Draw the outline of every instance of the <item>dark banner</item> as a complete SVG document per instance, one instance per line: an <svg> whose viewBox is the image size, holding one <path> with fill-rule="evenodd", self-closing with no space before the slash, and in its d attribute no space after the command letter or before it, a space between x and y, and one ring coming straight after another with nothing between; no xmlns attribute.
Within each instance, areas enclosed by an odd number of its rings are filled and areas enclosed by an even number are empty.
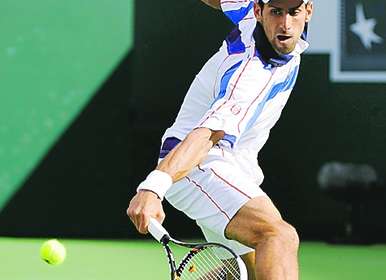
<svg viewBox="0 0 386 280"><path fill-rule="evenodd" d="M341 19L342 23L341 28L342 37L341 64L343 71L386 71L386 21L384 15L386 8L386 2L381 0L375 1L366 1L362 3L348 0L342 1L342 15Z"/></svg>

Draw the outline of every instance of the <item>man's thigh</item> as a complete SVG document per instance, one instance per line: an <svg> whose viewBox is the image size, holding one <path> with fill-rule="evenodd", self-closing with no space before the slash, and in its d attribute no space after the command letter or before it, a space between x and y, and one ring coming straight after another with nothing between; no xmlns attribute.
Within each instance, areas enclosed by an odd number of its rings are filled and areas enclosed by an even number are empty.
<svg viewBox="0 0 386 280"><path fill-rule="evenodd" d="M256 244L256 241L262 233L269 231L272 225L281 221L282 218L279 212L268 196L259 196L250 200L244 205L240 209L228 224L225 230L225 234L227 238L237 241L251 248L255 248Z"/></svg>

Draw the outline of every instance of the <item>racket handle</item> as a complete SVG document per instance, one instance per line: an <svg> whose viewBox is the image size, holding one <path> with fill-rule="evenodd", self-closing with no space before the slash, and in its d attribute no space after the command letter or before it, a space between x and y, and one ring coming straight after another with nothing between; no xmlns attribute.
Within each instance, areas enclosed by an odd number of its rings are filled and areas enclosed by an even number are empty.
<svg viewBox="0 0 386 280"><path fill-rule="evenodd" d="M148 230L150 233L157 241L162 242L162 241L165 237L169 239L170 239L170 237L168 233L164 227L155 219L154 218L150 218L149 224L148 226Z"/></svg>

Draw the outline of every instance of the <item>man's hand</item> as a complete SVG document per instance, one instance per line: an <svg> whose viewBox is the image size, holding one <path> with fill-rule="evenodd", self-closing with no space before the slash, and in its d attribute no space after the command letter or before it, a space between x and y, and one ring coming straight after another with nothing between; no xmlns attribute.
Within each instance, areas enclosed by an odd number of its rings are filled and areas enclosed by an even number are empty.
<svg viewBox="0 0 386 280"><path fill-rule="evenodd" d="M209 6L216 9L221 10L221 1L219 0L200 0Z"/></svg>
<svg viewBox="0 0 386 280"><path fill-rule="evenodd" d="M152 192L143 190L138 192L132 199L127 210L127 214L136 227L139 232L145 235L148 231L147 229L148 227L150 216L162 223L165 217L165 214L163 210L161 200L157 196L157 195Z"/></svg>

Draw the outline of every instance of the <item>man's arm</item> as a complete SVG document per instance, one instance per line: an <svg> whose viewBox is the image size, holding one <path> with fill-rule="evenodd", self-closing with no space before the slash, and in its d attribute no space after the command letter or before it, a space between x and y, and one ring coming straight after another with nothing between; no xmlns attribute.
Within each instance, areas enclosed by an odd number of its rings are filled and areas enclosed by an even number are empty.
<svg viewBox="0 0 386 280"><path fill-rule="evenodd" d="M206 157L209 151L218 141L224 137L224 131L215 131L205 128L198 128L189 133L186 138L169 153L159 164L156 169L164 172L168 174L172 177L173 182L177 182L184 177Z"/></svg>
<svg viewBox="0 0 386 280"><path fill-rule="evenodd" d="M221 0L200 0L209 6L216 9L221 10Z"/></svg>
<svg viewBox="0 0 386 280"><path fill-rule="evenodd" d="M190 171L204 160L212 146L224 137L224 131L215 131L205 128L198 128L189 133L184 140L171 151L158 165L156 169L169 175L174 183L186 176ZM149 222L149 218L152 217L162 222L165 216L162 207L161 201L154 192L143 190L141 190L133 197L127 210L128 215L140 233L147 233L147 227ZM155 188L158 186L151 186Z"/></svg>

